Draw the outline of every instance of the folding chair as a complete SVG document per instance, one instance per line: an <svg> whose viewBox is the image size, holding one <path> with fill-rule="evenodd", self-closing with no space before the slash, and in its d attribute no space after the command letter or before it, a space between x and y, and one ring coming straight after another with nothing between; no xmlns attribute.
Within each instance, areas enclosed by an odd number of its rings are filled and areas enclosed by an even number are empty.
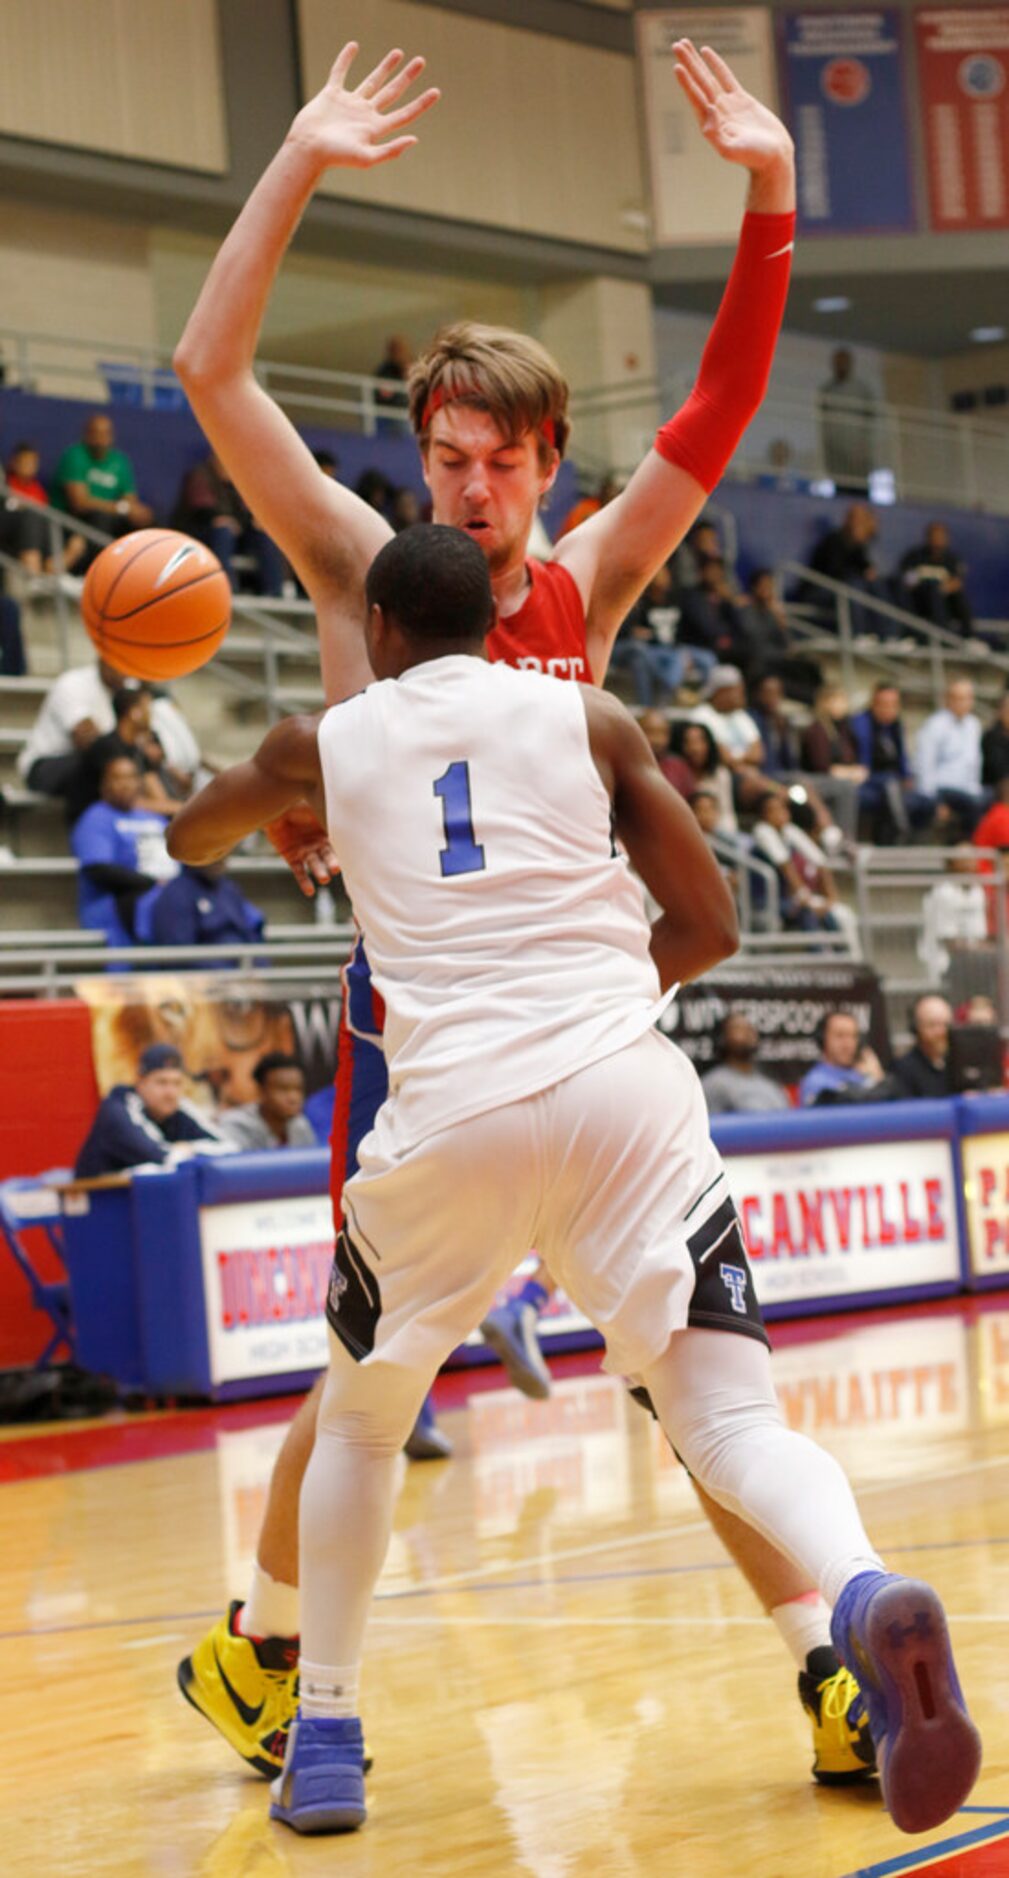
<svg viewBox="0 0 1009 1878"><path fill-rule="evenodd" d="M55 1183L72 1178L69 1170L55 1169L33 1178L12 1178L0 1183L0 1236L28 1283L34 1307L45 1313L53 1326L53 1334L33 1366L39 1370L50 1364L61 1345L65 1343L69 1360L75 1361L76 1351L69 1284L67 1280L45 1281L36 1269L24 1238L25 1232L37 1228L43 1231L62 1269L66 1271L62 1210Z"/></svg>

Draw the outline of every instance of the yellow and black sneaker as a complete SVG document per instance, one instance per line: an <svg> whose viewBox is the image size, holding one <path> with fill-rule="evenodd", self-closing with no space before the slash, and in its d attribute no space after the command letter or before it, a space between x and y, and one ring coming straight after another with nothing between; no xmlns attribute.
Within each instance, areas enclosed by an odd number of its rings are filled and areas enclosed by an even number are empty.
<svg viewBox="0 0 1009 1878"><path fill-rule="evenodd" d="M823 1647L809 1653L807 1667L798 1677L799 1697L812 1725L814 1749L813 1776L818 1782L828 1785L842 1785L866 1779L876 1773L876 1759L865 1707L858 1684L847 1669L839 1665L832 1649Z"/></svg>
<svg viewBox="0 0 1009 1878"><path fill-rule="evenodd" d="M243 1604L235 1599L226 1614L178 1666L177 1677L183 1696L216 1728L247 1764L268 1779L282 1770L288 1732L298 1704L298 1639L266 1639L254 1642L240 1634L236 1624Z"/></svg>

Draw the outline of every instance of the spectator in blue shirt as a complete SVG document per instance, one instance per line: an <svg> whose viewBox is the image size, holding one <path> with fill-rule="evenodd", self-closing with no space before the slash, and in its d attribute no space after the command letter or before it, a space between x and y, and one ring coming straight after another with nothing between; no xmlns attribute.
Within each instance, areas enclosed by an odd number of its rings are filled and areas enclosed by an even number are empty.
<svg viewBox="0 0 1009 1878"><path fill-rule="evenodd" d="M855 715L849 722L859 764L869 772L867 778L859 787L859 806L871 823L871 840L885 845L909 840L913 829L925 827L933 820L933 802L913 787L901 718L901 696L898 686L884 679L875 686L869 708Z"/></svg>
<svg viewBox="0 0 1009 1878"><path fill-rule="evenodd" d="M155 896L150 913L150 939L156 946L215 946L259 940L264 936L265 916L261 910L245 899L234 882L225 872L225 863L221 861L198 868L187 866Z"/></svg>
<svg viewBox="0 0 1009 1878"><path fill-rule="evenodd" d="M980 720L974 710L974 686L968 678L953 679L946 688L945 707L931 714L920 727L915 750L915 771L919 790L936 803L937 825L948 827L955 820L962 836L970 836L990 798L982 786L982 733Z"/></svg>
<svg viewBox="0 0 1009 1878"><path fill-rule="evenodd" d="M86 928L104 932L110 946L128 946L149 937L148 921L158 885L177 871L166 850L167 818L136 806L141 788L141 773L134 759L127 754L111 754L102 767L99 783L100 798L84 811L71 830L71 847L79 863L78 899L80 923Z"/></svg>
<svg viewBox="0 0 1009 1878"><path fill-rule="evenodd" d="M184 1097L184 1068L180 1052L172 1045L160 1043L149 1046L140 1056L136 1085L119 1084L101 1102L96 1119L79 1153L74 1171L77 1178L91 1178L150 1163L163 1164L180 1158L180 1143L214 1143L216 1152L221 1150L222 1136Z"/></svg>
<svg viewBox="0 0 1009 1878"><path fill-rule="evenodd" d="M833 1093L849 1090L862 1092L871 1088L882 1080L883 1072L875 1053L862 1040L857 1019L851 1014L840 1010L826 1014L817 1027L816 1036L822 1055L799 1082L799 1097L801 1106L811 1106L826 1092Z"/></svg>

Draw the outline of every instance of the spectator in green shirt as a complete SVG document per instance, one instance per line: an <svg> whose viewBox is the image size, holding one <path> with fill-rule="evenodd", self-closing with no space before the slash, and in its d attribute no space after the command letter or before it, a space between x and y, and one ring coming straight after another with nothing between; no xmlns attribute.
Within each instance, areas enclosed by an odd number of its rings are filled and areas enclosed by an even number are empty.
<svg viewBox="0 0 1009 1878"><path fill-rule="evenodd" d="M51 506L74 516L115 538L151 524L154 511L137 497L133 466L126 454L116 449L113 421L107 414L97 413L88 418L81 441L68 447L60 458L52 481ZM89 544L88 560L93 559L98 544ZM82 573L85 562L77 562L75 572Z"/></svg>

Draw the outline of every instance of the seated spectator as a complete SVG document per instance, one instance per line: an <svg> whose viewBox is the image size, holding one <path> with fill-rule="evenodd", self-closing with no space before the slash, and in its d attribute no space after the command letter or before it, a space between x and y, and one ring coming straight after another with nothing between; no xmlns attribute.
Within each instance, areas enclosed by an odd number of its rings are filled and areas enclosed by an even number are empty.
<svg viewBox="0 0 1009 1878"><path fill-rule="evenodd" d="M53 562L50 552L50 524L40 509L48 504L48 495L39 477L40 457L32 442L22 441L15 445L5 465L7 493L0 516L0 549L18 561L27 573L38 575L44 571L53 571ZM68 571L83 554L85 544L82 536L71 535L59 563L61 570Z"/></svg>
<svg viewBox="0 0 1009 1878"><path fill-rule="evenodd" d="M884 846L909 840L914 830L926 828L934 816L932 800L913 787L901 718L901 695L898 687L888 680L880 680L874 688L870 706L849 721L860 765L869 773L859 789L859 807L869 826L871 840Z"/></svg>
<svg viewBox="0 0 1009 1878"><path fill-rule="evenodd" d="M874 560L872 546L878 531L878 524L870 508L865 503L854 503L848 510L840 527L829 531L818 541L810 557L810 568L830 579L877 598L888 599L889 593ZM898 637L899 624L854 603L849 608L853 633L880 638ZM824 616L824 623L837 624L838 606L827 590L807 582L801 596Z"/></svg>
<svg viewBox="0 0 1009 1878"><path fill-rule="evenodd" d="M723 560L723 547L716 522L702 516L692 527L672 558L670 564L674 580L674 590L680 598L689 589L699 585L702 562L708 559Z"/></svg>
<svg viewBox="0 0 1009 1878"><path fill-rule="evenodd" d="M184 1072L182 1054L172 1045L157 1042L141 1053L135 1085L119 1084L101 1102L96 1119L77 1157L74 1171L77 1178L92 1178L152 1163L170 1165L194 1150L195 1144L211 1144L219 1152L222 1135L184 1096Z"/></svg>
<svg viewBox="0 0 1009 1878"><path fill-rule="evenodd" d="M995 799L975 827L972 838L974 844L980 848L1009 849L1009 775L996 786Z"/></svg>
<svg viewBox="0 0 1009 1878"><path fill-rule="evenodd" d="M1009 775L1009 689L1000 700L995 720L983 734L981 739L982 761L982 783L985 788L994 789Z"/></svg>
<svg viewBox="0 0 1009 1878"><path fill-rule="evenodd" d="M978 858L970 846L951 853L946 863L947 878L936 883L924 894L921 910L921 928L917 947L918 955L935 982L944 979L950 965L952 951L970 949L986 942L988 937L987 894L978 877Z"/></svg>
<svg viewBox="0 0 1009 1878"><path fill-rule="evenodd" d="M809 705L823 679L820 667L814 660L794 650L786 611L776 592L774 574L770 568L759 568L751 575L747 585L747 599L739 614L737 629L738 661L752 690L766 674L778 677L791 697Z"/></svg>
<svg viewBox="0 0 1009 1878"><path fill-rule="evenodd" d="M623 480L610 470L601 480L594 493L581 497L566 514L557 532L556 541L561 539L610 503L623 490Z"/></svg>
<svg viewBox="0 0 1009 1878"><path fill-rule="evenodd" d="M718 1024L713 1038L717 1064L700 1079L710 1114L739 1113L763 1113L788 1109L790 1105L785 1089L757 1068L760 1040L756 1028L742 1012L729 1012Z"/></svg>
<svg viewBox="0 0 1009 1878"><path fill-rule="evenodd" d="M113 755L104 763L99 780L100 798L84 811L71 830L71 847L79 863L78 904L80 923L85 929L103 931L110 946L129 946L149 937L147 922L159 884L175 875L176 865L168 855L165 838L168 823L164 817L137 807L142 774L130 755Z"/></svg>
<svg viewBox="0 0 1009 1878"><path fill-rule="evenodd" d="M66 796L68 818L74 822L100 795L100 776L107 761L116 755L131 757L141 773L141 787L137 807L171 818L187 792L178 789L166 767L160 744L151 731L151 714L154 700L151 688L140 680L127 679L113 693L112 702L115 724L113 731L98 737L82 752L77 770Z"/></svg>
<svg viewBox="0 0 1009 1878"><path fill-rule="evenodd" d="M234 564L236 554L248 557L254 562L257 591L265 597L281 597L286 569L284 558L269 536L259 527L220 458L212 452L183 477L172 518L172 526L201 540L218 557L234 592L239 591L239 576Z"/></svg>
<svg viewBox="0 0 1009 1878"><path fill-rule="evenodd" d="M412 359L412 350L408 340L396 334L387 339L384 356L371 375L382 382L373 394L378 412L377 429L379 433L406 435L409 400L406 383Z"/></svg>
<svg viewBox="0 0 1009 1878"><path fill-rule="evenodd" d="M716 664L715 654L705 649L677 643L680 609L671 604L672 574L664 564L657 571L621 626L612 654L611 668L630 670L637 703L646 709L659 701L663 694L674 694L683 683L701 683Z"/></svg>
<svg viewBox="0 0 1009 1878"><path fill-rule="evenodd" d="M941 995L926 993L916 999L910 1010L909 1019L914 1041L912 1048L894 1062L892 1073L897 1083L900 1099L944 1098L953 1093L947 1066L952 1013L949 1003Z"/></svg>
<svg viewBox="0 0 1009 1878"><path fill-rule="evenodd" d="M224 861L199 867L183 866L180 872L163 886L151 904L147 937L156 946L217 946L261 940L265 927L265 914L244 898L234 881L226 874Z"/></svg>
<svg viewBox="0 0 1009 1878"><path fill-rule="evenodd" d="M690 808L722 872L734 895L738 895L740 884L740 867L744 865L749 848L745 838L736 831L726 831L721 828L721 807L717 792L709 786L696 788L690 798ZM714 838L718 838L717 847Z"/></svg>
<svg viewBox="0 0 1009 1878"><path fill-rule="evenodd" d="M66 670L57 678L44 700L33 727L16 763L20 774L27 787L44 794L64 797L75 788L81 754L100 736L113 731L116 723L112 700L117 689L125 683L124 675L104 660ZM166 695L154 695L150 720L177 786L190 787L200 763L199 749L182 713Z"/></svg>
<svg viewBox="0 0 1009 1878"><path fill-rule="evenodd" d="M787 794L772 791L766 793L757 805L759 818L752 831L753 851L776 870L780 886L782 919L786 929L810 932L842 932L852 941L858 936L851 910L839 902L825 856L814 840L795 824Z"/></svg>
<svg viewBox="0 0 1009 1878"><path fill-rule="evenodd" d="M827 1014L821 1021L815 1034L821 1053L819 1060L806 1072L799 1084L800 1106L812 1106L824 1094L845 1090L864 1091L883 1083L884 1073L875 1052L862 1038L857 1020L850 1012L836 1011Z"/></svg>
<svg viewBox="0 0 1009 1878"><path fill-rule="evenodd" d="M678 720L672 727L668 758L659 762L668 779L686 799L691 800L696 789L702 786L714 792L719 804L718 833L732 833L738 828L734 803L731 772L722 761L714 735L707 724L688 720Z"/></svg>
<svg viewBox="0 0 1009 1878"><path fill-rule="evenodd" d="M684 643L715 655L718 661L738 664L740 651L745 650L740 608L734 596L721 558L707 557L700 564L698 584L683 592L680 626L680 637Z"/></svg>
<svg viewBox="0 0 1009 1878"><path fill-rule="evenodd" d="M915 770L918 789L934 803L937 830L946 830L955 823L961 834L970 836L986 805L987 798L982 786L981 723L974 710L974 689L970 679L956 679L947 685L945 706L928 717L919 730L915 748Z"/></svg>
<svg viewBox="0 0 1009 1878"><path fill-rule="evenodd" d="M768 791L768 779L762 772L764 753L757 725L746 708L742 674L736 666L718 665L710 674L704 689L704 702L693 711L691 720L708 728L717 745L720 761L732 772L734 800L737 806L744 809L755 806Z"/></svg>
<svg viewBox="0 0 1009 1878"><path fill-rule="evenodd" d="M816 789L829 808L848 841L853 843L857 838L859 788L867 779L868 771L858 760L858 750L851 728L847 695L839 686L824 686L815 693L813 719L803 732L800 742L800 759L803 774L814 778Z"/></svg>
<svg viewBox="0 0 1009 1878"><path fill-rule="evenodd" d="M111 536L118 537L153 523L153 510L138 498L133 467L128 457L116 448L113 420L102 412L88 418L81 441L68 447L59 458L52 481L51 506L71 515ZM90 541L77 563L78 571L95 558L100 546Z"/></svg>
<svg viewBox="0 0 1009 1878"><path fill-rule="evenodd" d="M965 565L950 549L948 528L942 522L933 522L926 528L924 542L906 552L899 564L899 577L903 602L925 620L944 628L956 627L964 639L973 634L973 619L964 588Z"/></svg>
<svg viewBox="0 0 1009 1878"><path fill-rule="evenodd" d="M842 847L844 838L827 807L820 788L802 772L799 734L785 709L784 689L781 678L767 673L751 695L751 714L758 730L763 749L762 771L767 778L792 792L793 806L803 801L816 838L833 855Z"/></svg>
<svg viewBox="0 0 1009 1878"><path fill-rule="evenodd" d="M6 592L0 591L0 676L19 677L27 674L27 664L21 628L20 608L16 600ZM0 583L4 577L0 574Z"/></svg>
<svg viewBox="0 0 1009 1878"><path fill-rule="evenodd" d="M273 1051L260 1058L252 1072L259 1091L259 1101L221 1111L218 1117L219 1127L238 1150L247 1151L292 1147L314 1147L316 1143L313 1128L303 1112L305 1104L305 1077L297 1058L281 1051Z"/></svg>

